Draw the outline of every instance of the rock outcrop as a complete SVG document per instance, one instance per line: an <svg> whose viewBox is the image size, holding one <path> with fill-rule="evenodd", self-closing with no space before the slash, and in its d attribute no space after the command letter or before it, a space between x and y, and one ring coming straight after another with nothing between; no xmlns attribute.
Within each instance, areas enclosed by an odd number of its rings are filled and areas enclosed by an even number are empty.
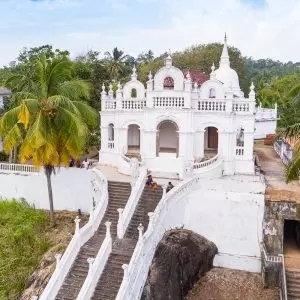
<svg viewBox="0 0 300 300"><path fill-rule="evenodd" d="M203 237L189 230L181 229L175 229L167 232L158 246L151 266L141 299L146 300L165 300L169 299L176 300L183 300L187 293L192 287L195 282L206 272L212 268L213 259L218 250L215 244Z"/></svg>

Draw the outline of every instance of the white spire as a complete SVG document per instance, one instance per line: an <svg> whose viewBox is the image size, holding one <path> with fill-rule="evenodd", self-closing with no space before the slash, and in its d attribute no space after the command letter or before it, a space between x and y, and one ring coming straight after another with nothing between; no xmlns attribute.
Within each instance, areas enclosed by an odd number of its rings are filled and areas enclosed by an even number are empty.
<svg viewBox="0 0 300 300"><path fill-rule="evenodd" d="M189 70L188 71L186 77L187 81L191 81L191 76Z"/></svg>
<svg viewBox="0 0 300 300"><path fill-rule="evenodd" d="M172 66L172 60L170 48L168 54L168 55L166 59L165 60L165 65L168 67Z"/></svg>
<svg viewBox="0 0 300 300"><path fill-rule="evenodd" d="M151 82L153 78L153 76L150 70L148 77L149 81Z"/></svg>
<svg viewBox="0 0 300 300"><path fill-rule="evenodd" d="M137 80L137 78L136 69L135 64L132 71L131 79L132 77L132 80Z"/></svg>
<svg viewBox="0 0 300 300"><path fill-rule="evenodd" d="M230 66L230 62L229 57L227 43L227 36L225 32L224 43L224 44L222 53L220 61L220 67L224 66L228 66L228 67Z"/></svg>

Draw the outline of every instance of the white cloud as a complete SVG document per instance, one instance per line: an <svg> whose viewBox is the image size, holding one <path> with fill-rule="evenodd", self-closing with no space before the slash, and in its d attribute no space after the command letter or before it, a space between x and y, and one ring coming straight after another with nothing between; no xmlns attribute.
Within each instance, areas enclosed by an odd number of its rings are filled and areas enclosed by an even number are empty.
<svg viewBox="0 0 300 300"><path fill-rule="evenodd" d="M57 0L54 8L54 2L46 1L44 9L51 9L51 14L55 14L62 4L65 9L71 9L68 17L61 19L61 28L57 20L53 23L54 33L41 34L28 32L25 36L19 37L11 35L9 29L9 23L5 25L7 37L0 31L0 37L3 42L0 52L0 64L7 64L16 57L22 46L36 46L45 43L52 44L56 47L71 50L73 55L92 49L104 51L109 50L116 46L135 56L144 50L152 49L157 55L171 48L172 51L183 49L193 44L216 42L222 42L225 30L229 38L229 44L240 49L243 55L259 58L271 58L286 61L290 60L300 61L299 49L300 43L300 0L286 0L284 4L282 0L268 0L264 6L259 7L236 0L216 0L212 1L202 0L134 0L127 1L115 0L105 0L106 5L109 4L109 9L104 16L95 17L95 12L103 10L104 1L94 0ZM71 3L78 5L85 3L79 8L86 11L79 19L78 12L74 14L76 7L68 7ZM144 22L143 17L151 19L153 15L153 20L151 24ZM133 16L133 12L142 16L138 22ZM142 5L147 5L147 10L141 11ZM120 15L122 11L131 12L132 15L125 13ZM133 1L140 7L138 11ZM35 21L27 19L28 24ZM149 12L149 5L153 9ZM46 25L51 28L51 23ZM120 13L116 17L115 13ZM89 15L94 12L93 16Z"/></svg>

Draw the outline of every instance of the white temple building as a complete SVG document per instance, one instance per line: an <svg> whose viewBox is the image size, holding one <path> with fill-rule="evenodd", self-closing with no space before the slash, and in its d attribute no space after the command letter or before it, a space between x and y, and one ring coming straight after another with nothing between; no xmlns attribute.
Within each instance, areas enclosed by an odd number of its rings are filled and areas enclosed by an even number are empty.
<svg viewBox="0 0 300 300"><path fill-rule="evenodd" d="M101 95L101 147L99 158L101 164L115 166L123 173L129 173L128 167L128 157L138 157L141 162L146 165L148 170L159 173L168 173L168 177L183 179L188 173L197 172L214 175L254 174L253 148L254 138L264 138L267 134L275 133L277 120L277 109L268 109L256 108L254 85L251 85L249 94L246 98L240 88L238 74L231 68L227 45L226 36L218 70L212 63L210 76L194 70L181 70L173 65L171 54L166 58L164 67L158 70L154 76L150 72L146 87L138 80L135 67L130 80L123 87L119 84L115 97L110 83L108 94L104 86Z"/></svg>

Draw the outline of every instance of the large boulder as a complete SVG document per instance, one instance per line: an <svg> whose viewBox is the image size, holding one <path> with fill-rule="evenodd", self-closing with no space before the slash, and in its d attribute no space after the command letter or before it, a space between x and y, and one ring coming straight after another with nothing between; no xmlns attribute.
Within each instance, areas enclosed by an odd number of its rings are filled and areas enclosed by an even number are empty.
<svg viewBox="0 0 300 300"><path fill-rule="evenodd" d="M192 287L195 282L206 272L212 268L213 263L213 259L218 250L214 243L199 235L189 230L183 229L176 229L166 232L162 240L157 247L152 264L149 271L148 276L141 299L146 300L165 300L169 299L176 300L183 300L187 293Z"/></svg>

